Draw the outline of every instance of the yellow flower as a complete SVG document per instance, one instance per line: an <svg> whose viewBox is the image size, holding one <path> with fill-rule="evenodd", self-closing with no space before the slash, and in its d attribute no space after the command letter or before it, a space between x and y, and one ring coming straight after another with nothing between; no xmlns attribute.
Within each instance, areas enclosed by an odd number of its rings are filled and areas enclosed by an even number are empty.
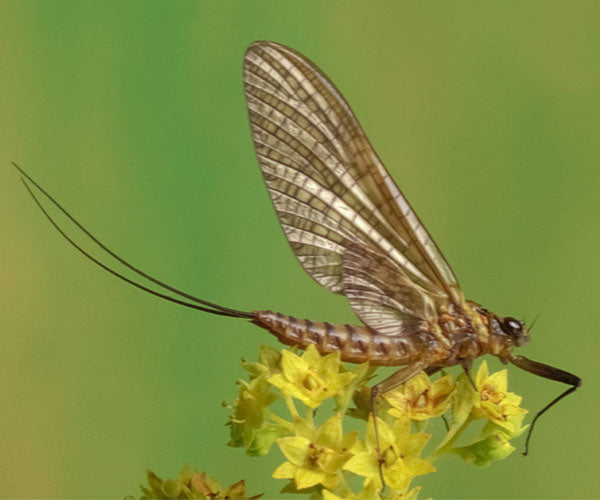
<svg viewBox="0 0 600 500"><path fill-rule="evenodd" d="M407 491L411 481L415 476L432 472L436 470L431 463L418 457L431 436L423 433L410 434L410 419L397 419L390 428L383 420L377 418L377 424L381 449L382 471L385 482L390 487L402 493ZM372 418L370 418L367 427L367 432L365 442L358 442L352 451L356 454L342 467L346 470L373 480L380 489L381 483L379 473L379 465L374 428Z"/></svg>
<svg viewBox="0 0 600 500"><path fill-rule="evenodd" d="M336 410L338 412L346 412L355 416L355 409L348 410L349 405L362 390L366 390L370 394L370 389L364 385L372 377L376 367L364 363L356 366L352 371L355 376L350 382L346 384L345 388L335 396ZM363 420L367 420L366 416Z"/></svg>
<svg viewBox="0 0 600 500"><path fill-rule="evenodd" d="M514 393L507 391L507 369L489 375L486 361L483 361L479 369L475 379L475 384L479 392L479 397L474 399L473 416L476 418L485 418L504 429L513 436L522 432L521 423L527 411L519 407L522 398Z"/></svg>
<svg viewBox="0 0 600 500"><path fill-rule="evenodd" d="M347 411L347 414L352 417L366 421L368 420L372 413L371 388L366 386L361 386L352 394L352 399L355 406ZM390 406L386 399L378 396L375 401L375 411L377 415L384 415L389 411Z"/></svg>
<svg viewBox="0 0 600 500"><path fill-rule="evenodd" d="M282 392L302 401L306 405L312 408L319 406L324 399L334 396L344 390L345 386L356 376L353 372L340 372L340 351L321 357L312 343L301 356L287 350L282 351L281 366L281 373L274 374L267 380L273 385L279 388Z"/></svg>
<svg viewBox="0 0 600 500"><path fill-rule="evenodd" d="M419 494L422 487L416 487L405 493L394 493L387 497L387 500L417 500Z"/></svg>
<svg viewBox="0 0 600 500"><path fill-rule="evenodd" d="M443 376L432 383L427 375L423 371L407 382L400 388L386 394L384 397L393 408L388 412L394 416L402 418L406 416L414 420L424 420L442 415L450 406L450 399L455 389L455 383L450 375Z"/></svg>
<svg viewBox="0 0 600 500"><path fill-rule="evenodd" d="M252 380L262 375L266 375L267 377L280 372L280 367L281 353L272 347L261 345L259 351L259 362L248 362L242 359L242 367L249 372L250 379Z"/></svg>
<svg viewBox="0 0 600 500"><path fill-rule="evenodd" d="M402 493L395 490L390 491L388 495L382 497L380 489L375 482L369 479L365 479L363 486L363 490L359 493L355 494L352 492L345 492L341 494L344 496L339 496L326 489L322 491L323 500L417 500L421 488L417 487L407 492Z"/></svg>
<svg viewBox="0 0 600 500"><path fill-rule="evenodd" d="M364 488L359 494L355 494L351 491L345 491L339 496L330 491L325 488L322 492L322 496L323 500L381 500L380 492L377 488L374 482L367 480Z"/></svg>
<svg viewBox="0 0 600 500"><path fill-rule="evenodd" d="M228 424L231 428L231 439L229 445L235 447L245 447L249 455L257 456L267 454L271 445L276 438L284 434L286 430L275 424L265 424L265 411L270 404L277 399L276 394L269 392L270 386L264 376L258 376L249 383L243 380L238 380L239 394L233 404L234 412L231 416Z"/></svg>
<svg viewBox="0 0 600 500"><path fill-rule="evenodd" d="M239 481L226 488L223 487L212 478L207 476L205 473L197 471L186 465L178 475L176 479L163 480L151 471L147 471L148 487L140 486L143 494L139 499L206 499L208 498L216 500L220 499L241 500L256 500L263 495L258 495L250 497L246 497L245 484L244 480ZM126 497L129 500L134 500L134 496Z"/></svg>
<svg viewBox="0 0 600 500"><path fill-rule="evenodd" d="M479 466L486 466L492 462L506 457L515 450L508 440L520 435L527 428L521 424L527 411L519 407L522 398L507 391L507 370L502 370L489 376L487 363L482 361L474 381L476 391L465 373L457 378L457 387L453 398L450 425L446 438L439 445L434 455L438 457L445 454L457 454L467 461ZM476 438L466 445L455 446L456 442L474 420L482 418L488 420Z"/></svg>
<svg viewBox="0 0 600 500"><path fill-rule="evenodd" d="M278 467L273 474L273 478L294 479L297 489L304 489L320 484L330 489L336 488L340 480L341 470L343 465L352 455L350 450L358 435L354 432L344 436L342 430L342 414L338 413L329 419L320 428L315 429L312 423L301 419L296 419L295 436L281 438L277 440L280 448L288 460Z"/></svg>
<svg viewBox="0 0 600 500"><path fill-rule="evenodd" d="M454 448L450 451L460 456L466 461L482 467L489 465L494 461L504 459L513 452L515 448L508 442L508 436L503 432L497 431L490 434L486 437L467 446Z"/></svg>

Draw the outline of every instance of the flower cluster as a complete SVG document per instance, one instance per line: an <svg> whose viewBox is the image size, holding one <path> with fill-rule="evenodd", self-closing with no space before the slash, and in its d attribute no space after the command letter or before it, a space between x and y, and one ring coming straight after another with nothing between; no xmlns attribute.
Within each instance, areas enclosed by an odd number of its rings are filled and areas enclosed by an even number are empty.
<svg viewBox="0 0 600 500"><path fill-rule="evenodd" d="M143 494L139 500L164 499L182 500L186 499L203 500L256 500L263 495L258 495L250 497L246 496L244 479L239 481L226 488L224 488L213 479L202 472L197 471L186 465L180 472L176 479L163 480L150 470L147 471L148 486L140 486ZM134 496L128 496L124 500L134 500Z"/></svg>
<svg viewBox="0 0 600 500"><path fill-rule="evenodd" d="M366 385L375 370L364 363L348 370L340 361L339 351L322 357L313 345L300 355L295 349L280 351L262 345L257 363L243 363L249 379L238 381L239 396L230 407L231 446L244 447L249 455L257 456L267 454L276 442L286 459L274 472L272 477L287 481L282 492L311 494L311 498L329 500L349 499L364 500L371 499L416 500L420 489L410 485L415 477L435 471L434 462L444 456L460 456L465 461L481 466L506 457L514 450L509 440L520 435L526 428L522 424L526 411L520 408L521 397L507 391L506 369L490 375L484 360L473 380L466 372L455 378L444 374L433 381L424 373L419 374L400 387L377 398L376 415L371 412L370 391ZM425 431L431 420L443 416L448 430L436 446L428 444L432 436ZM467 427L478 421L483 423L476 438L465 443L460 439ZM357 493L350 487L350 478L362 477L362 490ZM317 422L316 412L328 399L333 401L333 414L321 409ZM344 432L351 425L346 417L360 424L358 431ZM278 399L283 404L273 405ZM382 479L387 487L384 491Z"/></svg>

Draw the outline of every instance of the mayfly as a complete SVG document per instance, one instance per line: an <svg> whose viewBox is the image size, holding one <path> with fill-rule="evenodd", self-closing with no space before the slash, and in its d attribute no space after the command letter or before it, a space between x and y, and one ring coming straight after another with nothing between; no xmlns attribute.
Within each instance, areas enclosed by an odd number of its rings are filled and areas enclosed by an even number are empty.
<svg viewBox="0 0 600 500"><path fill-rule="evenodd" d="M389 377L373 386L370 400L404 383L423 370L430 374L448 366L461 365L467 371L474 358L487 354L539 376L564 383L570 387L539 411L532 422L525 446L526 455L533 425L546 410L580 386L582 380L571 373L513 354L513 350L529 341L529 331L524 322L511 317L502 317L465 298L454 274L441 252L379 159L347 102L331 81L312 62L291 48L272 42L259 41L250 45L244 57L244 87L254 149L269 193L282 228L294 253L307 273L321 285L335 293L344 295L363 324L353 326L310 321L268 310L243 311L221 306L193 296L164 283L137 268L111 251L76 220L49 194L19 167L25 186L51 223L79 252L115 276L149 293L184 306L219 315L246 319L274 335L283 344L305 348L313 343L322 355L338 350L344 362L403 367ZM143 285L121 274L88 253L70 238L47 212L33 188L38 190L106 253L141 277L162 288L164 293Z"/></svg>

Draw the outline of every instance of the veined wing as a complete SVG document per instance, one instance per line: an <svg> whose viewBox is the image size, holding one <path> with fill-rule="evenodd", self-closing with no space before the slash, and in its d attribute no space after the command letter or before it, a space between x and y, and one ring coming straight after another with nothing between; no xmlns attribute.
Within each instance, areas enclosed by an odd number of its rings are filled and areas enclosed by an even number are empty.
<svg viewBox="0 0 600 500"><path fill-rule="evenodd" d="M444 294L457 304L462 304L463 297L454 274L434 242L380 161L346 101L333 84L315 65L293 49L271 42L255 42L248 48L244 60L245 93L255 151L269 192L284 232L295 254L307 272L320 284L337 293L344 293L342 274L342 258L346 249L357 243L389 256L413 282L434 294Z"/></svg>
<svg viewBox="0 0 600 500"><path fill-rule="evenodd" d="M344 292L353 310L363 322L383 335L408 335L428 330L429 324L437 321L436 301L448 300L447 296L439 297L424 289L410 280L399 266L387 255L359 244L355 244L346 248L342 258L342 273Z"/></svg>

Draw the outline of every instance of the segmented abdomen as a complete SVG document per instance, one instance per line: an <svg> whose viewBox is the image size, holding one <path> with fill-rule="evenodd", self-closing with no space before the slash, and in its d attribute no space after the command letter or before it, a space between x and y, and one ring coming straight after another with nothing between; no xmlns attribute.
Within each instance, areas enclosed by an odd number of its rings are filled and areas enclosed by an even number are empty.
<svg viewBox="0 0 600 500"><path fill-rule="evenodd" d="M271 311L255 311L255 318L252 322L272 333L281 343L292 346L297 346L305 350L312 343L322 355L336 351L340 351L342 361L357 363L367 362L372 365L402 365L408 363L417 353L407 338L396 336L385 336L368 327L337 324L333 325L326 322L315 322L305 319L299 319Z"/></svg>

